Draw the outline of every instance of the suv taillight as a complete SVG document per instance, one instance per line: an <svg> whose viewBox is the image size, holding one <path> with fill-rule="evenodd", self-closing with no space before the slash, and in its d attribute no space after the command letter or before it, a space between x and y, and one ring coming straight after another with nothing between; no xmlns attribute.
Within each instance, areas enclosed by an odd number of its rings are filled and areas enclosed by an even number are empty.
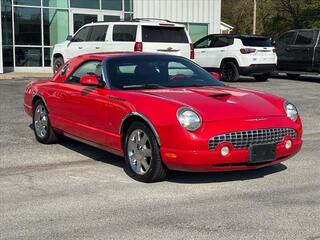
<svg viewBox="0 0 320 240"><path fill-rule="evenodd" d="M256 49L252 48L241 48L240 51L242 54L248 54L256 52Z"/></svg>
<svg viewBox="0 0 320 240"><path fill-rule="evenodd" d="M134 51L137 52L142 52L143 50L143 46L142 42L136 42L134 47Z"/></svg>
<svg viewBox="0 0 320 240"><path fill-rule="evenodd" d="M195 55L194 46L191 42L190 47L190 59L195 59Z"/></svg>

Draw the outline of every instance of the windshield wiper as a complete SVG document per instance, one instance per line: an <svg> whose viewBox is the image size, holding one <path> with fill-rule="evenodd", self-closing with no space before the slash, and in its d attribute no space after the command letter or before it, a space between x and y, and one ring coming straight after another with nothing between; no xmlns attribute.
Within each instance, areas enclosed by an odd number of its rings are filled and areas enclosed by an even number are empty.
<svg viewBox="0 0 320 240"><path fill-rule="evenodd" d="M145 89L158 89L165 88L165 87L158 84L141 84L139 85L125 85L121 88L126 89L142 89L140 88Z"/></svg>

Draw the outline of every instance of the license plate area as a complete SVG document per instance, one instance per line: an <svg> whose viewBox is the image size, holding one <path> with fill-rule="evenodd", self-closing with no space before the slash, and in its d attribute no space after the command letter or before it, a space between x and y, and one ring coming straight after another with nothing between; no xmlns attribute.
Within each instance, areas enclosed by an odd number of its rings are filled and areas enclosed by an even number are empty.
<svg viewBox="0 0 320 240"><path fill-rule="evenodd" d="M249 164L268 162L271 161L276 160L276 143L271 143L273 144L267 144L251 145L249 148Z"/></svg>

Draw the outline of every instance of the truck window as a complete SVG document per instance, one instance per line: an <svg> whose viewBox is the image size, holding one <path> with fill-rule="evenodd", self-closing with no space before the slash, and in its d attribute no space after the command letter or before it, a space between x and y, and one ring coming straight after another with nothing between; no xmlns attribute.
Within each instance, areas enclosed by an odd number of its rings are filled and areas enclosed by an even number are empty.
<svg viewBox="0 0 320 240"><path fill-rule="evenodd" d="M75 33L77 34L73 37L72 41L75 42L79 42L88 41L90 36L90 29L91 31L90 27L84 27L86 28L82 28L79 32Z"/></svg>
<svg viewBox="0 0 320 240"><path fill-rule="evenodd" d="M295 43L295 45L309 45L313 44L314 35L314 31L300 31L297 36Z"/></svg>
<svg viewBox="0 0 320 240"><path fill-rule="evenodd" d="M113 30L113 41L120 41L131 42L135 42L136 38L137 26L135 25L114 25Z"/></svg>
<svg viewBox="0 0 320 240"><path fill-rule="evenodd" d="M106 34L108 27L108 25L96 25L98 26L93 26L92 29L91 35L89 41L105 41Z"/></svg>
<svg viewBox="0 0 320 240"><path fill-rule="evenodd" d="M148 26L143 26L142 29L142 41L145 42L160 42L181 43L187 43L189 42L187 36L183 27L168 27Z"/></svg>
<svg viewBox="0 0 320 240"><path fill-rule="evenodd" d="M260 37L242 37L241 39L244 46L259 47L272 47L272 40L270 38Z"/></svg>
<svg viewBox="0 0 320 240"><path fill-rule="evenodd" d="M288 32L284 34L279 38L279 43L282 45L288 45L293 44L293 41L296 33L294 32Z"/></svg>
<svg viewBox="0 0 320 240"><path fill-rule="evenodd" d="M214 41L213 47L225 47L233 44L231 43L233 42L230 38L226 37L217 37L215 43Z"/></svg>

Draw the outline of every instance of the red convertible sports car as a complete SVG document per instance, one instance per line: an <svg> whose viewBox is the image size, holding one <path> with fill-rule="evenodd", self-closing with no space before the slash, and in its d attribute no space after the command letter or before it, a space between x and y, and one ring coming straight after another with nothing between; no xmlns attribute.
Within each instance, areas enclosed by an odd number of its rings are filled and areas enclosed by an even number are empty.
<svg viewBox="0 0 320 240"><path fill-rule="evenodd" d="M283 99L266 93L226 86L196 64L182 57L157 54L137 53L123 53L88 54L77 57L64 64L50 81L38 81L30 83L26 88L24 98L25 111L32 117L35 136L38 141L46 144L56 142L60 135L64 135L125 157L125 168L127 173L136 180L147 182L159 181L165 178L169 169L187 171L210 172L253 169L277 164L296 154L302 146L302 124L296 106Z"/></svg>

